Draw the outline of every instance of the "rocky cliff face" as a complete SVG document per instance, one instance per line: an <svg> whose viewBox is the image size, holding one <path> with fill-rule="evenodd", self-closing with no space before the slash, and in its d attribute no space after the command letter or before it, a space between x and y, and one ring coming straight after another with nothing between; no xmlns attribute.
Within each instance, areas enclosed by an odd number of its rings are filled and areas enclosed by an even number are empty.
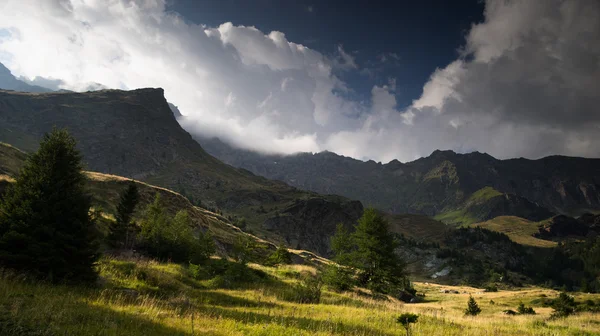
<svg viewBox="0 0 600 336"><path fill-rule="evenodd" d="M357 199L392 213L414 213L434 216L462 207L472 194L485 187L491 187L503 193L519 196L554 213L579 214L589 210L600 210L600 159L590 159L556 156L535 160L520 159L498 160L484 153L457 154L451 151L435 151L430 156L406 163L395 160L387 164L378 163L371 161L365 162L327 152L314 154L304 153L289 156L263 155L233 148L216 139L198 139L209 153L236 167L241 167L268 178L278 179L297 187L323 193L334 193ZM503 215L517 215L509 212L501 211Z"/></svg>

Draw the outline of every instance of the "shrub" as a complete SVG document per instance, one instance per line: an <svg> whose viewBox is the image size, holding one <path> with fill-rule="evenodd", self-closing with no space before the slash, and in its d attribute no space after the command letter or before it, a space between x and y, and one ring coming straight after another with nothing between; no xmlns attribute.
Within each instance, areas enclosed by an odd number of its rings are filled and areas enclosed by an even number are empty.
<svg viewBox="0 0 600 336"><path fill-rule="evenodd" d="M481 310L474 298L471 296L470 295L467 308L465 311L465 315L475 316L479 314L481 311Z"/></svg>
<svg viewBox="0 0 600 336"><path fill-rule="evenodd" d="M497 286L492 284L493 285L489 285L485 287L484 291L487 292L498 292L498 290Z"/></svg>
<svg viewBox="0 0 600 336"><path fill-rule="evenodd" d="M569 295L562 291L557 299L553 300L552 307L554 310L552 314L552 317L558 318L562 317L566 317L574 313L575 302L573 297Z"/></svg>
<svg viewBox="0 0 600 336"><path fill-rule="evenodd" d="M246 264L235 263L224 260L220 261L212 262L208 267L207 273L215 276L208 282L208 286L214 288L224 288L229 289L238 288L244 285L261 282L268 278L267 274L261 271L249 268Z"/></svg>
<svg viewBox="0 0 600 336"><path fill-rule="evenodd" d="M526 306L522 303L520 303L517 309L517 311L519 314L526 315L535 315L536 313L532 307L528 307Z"/></svg>
<svg viewBox="0 0 600 336"><path fill-rule="evenodd" d="M292 255L284 245L279 245L275 252L272 253L267 260L267 265L271 265L273 266L283 264L290 264L292 261Z"/></svg>
<svg viewBox="0 0 600 336"><path fill-rule="evenodd" d="M411 313L404 313L397 318L397 323L399 323L405 328L407 336L410 335L410 324L415 323L416 323L418 319L418 315Z"/></svg>
<svg viewBox="0 0 600 336"><path fill-rule="evenodd" d="M159 194L157 192L154 202L149 204L145 212L145 216L141 224L141 229L142 247L152 256L162 259L171 259L178 262L187 261L197 264L205 262L214 251L214 243L211 236L202 232L195 234L192 227L193 223L187 211L183 210L178 212L174 218L170 218L162 204Z"/></svg>

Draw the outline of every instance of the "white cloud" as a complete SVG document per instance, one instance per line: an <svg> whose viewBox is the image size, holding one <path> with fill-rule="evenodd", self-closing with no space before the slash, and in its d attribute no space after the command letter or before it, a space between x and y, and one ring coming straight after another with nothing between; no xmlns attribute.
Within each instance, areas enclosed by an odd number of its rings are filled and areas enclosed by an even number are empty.
<svg viewBox="0 0 600 336"><path fill-rule="evenodd" d="M599 116L600 90L600 3L592 1L515 1L487 0L485 21L472 27L466 39L463 57L433 72L420 97L407 109L399 111L396 105L395 82L372 88L370 102L360 103L347 98L353 93L335 71L361 71L354 57L339 45L336 56L328 57L315 50L288 40L282 32L263 32L255 28L225 23L217 27L191 24L166 9L165 0L5 0L0 3L0 59L15 75L26 77L34 83L52 85L56 88L83 90L96 83L113 88L163 87L168 100L176 105L185 116L180 122L189 131L222 138L238 146L267 152L332 151L359 158L386 161L393 159L408 160L431 153L434 149L479 150L501 157L527 156L532 157L553 154L600 156ZM399 59L396 54L386 54L381 62Z"/></svg>

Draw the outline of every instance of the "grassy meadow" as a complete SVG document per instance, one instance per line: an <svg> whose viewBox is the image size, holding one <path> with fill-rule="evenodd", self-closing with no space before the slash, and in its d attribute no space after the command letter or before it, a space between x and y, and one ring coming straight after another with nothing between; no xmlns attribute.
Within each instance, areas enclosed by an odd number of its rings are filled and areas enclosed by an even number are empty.
<svg viewBox="0 0 600 336"><path fill-rule="evenodd" d="M144 260L130 260L103 258L98 266L101 277L96 287L92 288L49 285L27 280L4 271L0 278L0 335L11 335L287 335L405 335L405 331L394 320L403 312L419 313L419 320L412 328L412 335L600 335L600 316L582 312L564 319L549 319L552 309L535 305L543 298L555 298L559 292L545 289L533 288L485 293L480 289L469 287L454 287L423 283L415 283L417 291L425 294L425 303L405 304L393 299L375 300L362 290L342 294L324 290L319 304L301 304L287 301L285 294L303 273L314 273L315 269L309 266L295 265L268 267L251 264L252 271L260 275L260 280L226 289L208 277L199 277L182 265ZM506 309L515 309L520 302L533 306L538 315L508 316L501 312ZM483 312L477 317L465 317L463 312L470 294L476 299ZM600 305L600 295L573 293L577 301L591 299ZM443 293L444 290L456 291L460 294Z"/></svg>

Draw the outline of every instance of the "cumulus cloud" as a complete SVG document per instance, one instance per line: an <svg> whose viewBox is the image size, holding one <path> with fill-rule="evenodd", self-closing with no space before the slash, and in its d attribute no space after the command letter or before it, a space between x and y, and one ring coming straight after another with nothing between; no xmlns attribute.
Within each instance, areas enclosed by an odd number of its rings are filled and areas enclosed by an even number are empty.
<svg viewBox="0 0 600 336"><path fill-rule="evenodd" d="M179 119L183 127L193 133L219 137L237 146L267 152L287 153L328 150L362 159L391 160L396 158L404 161L427 155L437 148L464 151L480 150L502 158L518 156L535 157L552 154L600 156L600 112L600 3L592 0L568 1L516 1L490 0L486 2L485 21L473 26L467 36L461 57L443 68L435 70L423 89L423 94L403 111L396 106L394 81L372 87L368 103L352 100L352 90L336 74L340 71L362 71L353 56L339 46L336 55L329 56L287 39L284 32L263 32L255 28L224 23L215 28L191 23L167 9L166 0L5 0L0 5L0 59L13 73L34 83L51 85L59 89L84 90L94 83L113 88L163 87L168 100L176 105L184 116ZM385 60L395 59L390 53Z"/></svg>

